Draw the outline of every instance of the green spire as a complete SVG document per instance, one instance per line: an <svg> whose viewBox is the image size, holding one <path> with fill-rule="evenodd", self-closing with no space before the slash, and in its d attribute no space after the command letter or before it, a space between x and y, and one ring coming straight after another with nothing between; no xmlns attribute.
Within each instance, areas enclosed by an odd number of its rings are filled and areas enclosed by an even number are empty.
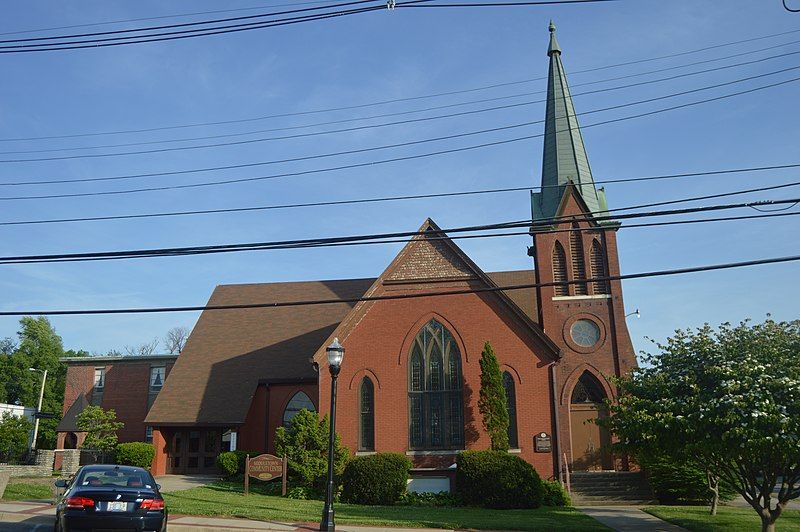
<svg viewBox="0 0 800 532"><path fill-rule="evenodd" d="M565 187L570 181L574 183L591 212L599 213L605 210L605 201L604 194L596 190L564 69L561 59L561 49L556 38L556 27L551 20L549 27L550 41L547 53L550 58L549 69L546 112L542 174L542 191L532 194L532 215L534 220L554 217L562 198Z"/></svg>

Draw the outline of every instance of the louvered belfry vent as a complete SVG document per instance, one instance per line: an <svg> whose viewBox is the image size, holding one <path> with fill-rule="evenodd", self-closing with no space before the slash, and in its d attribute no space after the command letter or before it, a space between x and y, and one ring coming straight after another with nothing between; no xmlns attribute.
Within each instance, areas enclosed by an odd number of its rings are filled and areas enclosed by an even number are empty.
<svg viewBox="0 0 800 532"><path fill-rule="evenodd" d="M581 234L579 230L579 226L577 222L573 222L572 227L573 231L570 232L570 245L572 260L573 274L575 280L586 280L586 273ZM587 295L588 291L586 283L575 283L575 295Z"/></svg>
<svg viewBox="0 0 800 532"><path fill-rule="evenodd" d="M556 242L553 251L553 256L552 260L553 264L553 279L555 283L564 283L562 284L556 284L554 287L555 296L568 296L567 273L566 256L563 248L559 242Z"/></svg>
<svg viewBox="0 0 800 532"><path fill-rule="evenodd" d="M592 278L605 278L608 274L605 265L605 257L601 245L597 240L593 240L591 251L591 266ZM602 280L604 281L594 281L593 284L594 294L606 294L610 293L608 281Z"/></svg>

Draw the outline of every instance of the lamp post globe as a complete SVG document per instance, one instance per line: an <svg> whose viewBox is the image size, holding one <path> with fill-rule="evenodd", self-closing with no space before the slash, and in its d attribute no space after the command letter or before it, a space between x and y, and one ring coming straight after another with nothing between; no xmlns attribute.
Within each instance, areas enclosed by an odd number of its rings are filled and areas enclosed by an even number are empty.
<svg viewBox="0 0 800 532"><path fill-rule="evenodd" d="M333 484L334 468L335 423L336 405L337 381L341 366L344 357L345 349L336 337L333 341L326 349L326 353L331 377L331 394L329 424L328 459L328 476L326 488L326 495L325 504L319 529L321 531L335 531L333 500L334 482Z"/></svg>

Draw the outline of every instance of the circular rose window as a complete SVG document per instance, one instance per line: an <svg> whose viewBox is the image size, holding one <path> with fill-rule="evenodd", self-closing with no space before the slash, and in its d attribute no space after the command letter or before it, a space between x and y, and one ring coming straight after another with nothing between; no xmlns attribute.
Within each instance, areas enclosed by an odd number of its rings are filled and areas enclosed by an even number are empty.
<svg viewBox="0 0 800 532"><path fill-rule="evenodd" d="M593 321L588 319L580 319L575 321L570 328L570 335L573 341L578 345L582 347L588 348L593 346L599 342L601 337L601 331L597 324Z"/></svg>

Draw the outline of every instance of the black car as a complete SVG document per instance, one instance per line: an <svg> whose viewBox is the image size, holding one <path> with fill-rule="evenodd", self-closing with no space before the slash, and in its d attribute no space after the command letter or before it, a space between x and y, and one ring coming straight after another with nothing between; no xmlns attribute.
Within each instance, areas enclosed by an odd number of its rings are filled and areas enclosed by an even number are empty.
<svg viewBox="0 0 800 532"><path fill-rule="evenodd" d="M150 532L167 531L167 511L158 486L150 473L143 468L117 465L98 465L82 466L70 481L58 480L55 486L67 488L56 505L56 532L71 532L116 529Z"/></svg>

